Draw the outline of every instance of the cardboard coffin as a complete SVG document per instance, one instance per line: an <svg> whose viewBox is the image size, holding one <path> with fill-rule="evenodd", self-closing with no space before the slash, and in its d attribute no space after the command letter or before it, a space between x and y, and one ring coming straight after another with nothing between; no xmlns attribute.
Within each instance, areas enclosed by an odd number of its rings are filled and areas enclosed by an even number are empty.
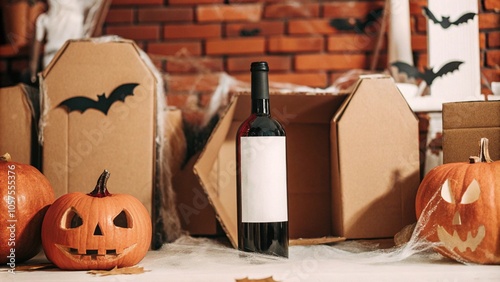
<svg viewBox="0 0 500 282"><path fill-rule="evenodd" d="M419 182L419 163L418 120L396 87L392 79L385 76L371 76L360 79L355 88L349 95L272 94L270 99L272 115L284 125L287 136L287 158L289 205L289 230L291 239L311 239L325 237L372 238L392 237L404 226L415 221L414 201ZM235 247L237 243L236 175L235 141L237 128L250 114L250 98L248 94L235 95L194 165L194 171L207 195L224 230Z"/></svg>
<svg viewBox="0 0 500 282"><path fill-rule="evenodd" d="M490 157L494 160L500 160L500 101L472 101L468 102L452 102L443 104L443 163L460 162L468 162L470 156L478 156L480 140L483 136L489 139L489 149Z"/></svg>
<svg viewBox="0 0 500 282"><path fill-rule="evenodd" d="M37 138L35 133L32 134L32 128L37 125L34 119L35 115L32 101L29 97L29 87L20 84L10 87L0 88L0 156L8 152L11 156L13 161L38 166L38 153Z"/></svg>
<svg viewBox="0 0 500 282"><path fill-rule="evenodd" d="M43 171L53 186L56 196L75 191L88 193L92 190L100 174L106 168L110 173L108 187L111 193L128 193L139 199L151 213L153 208L152 196L155 183L155 171L156 149L155 143L156 125L156 103L157 81L148 65L141 59L138 46L134 42L127 40L115 40L102 42L91 40L70 40L61 48L52 61L40 75L42 104L45 110L43 117Z"/></svg>

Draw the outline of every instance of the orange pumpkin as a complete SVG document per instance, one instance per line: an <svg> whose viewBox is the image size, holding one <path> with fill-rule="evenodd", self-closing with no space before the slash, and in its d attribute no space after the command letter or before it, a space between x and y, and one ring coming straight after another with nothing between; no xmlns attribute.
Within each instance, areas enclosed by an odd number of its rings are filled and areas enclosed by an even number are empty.
<svg viewBox="0 0 500 282"><path fill-rule="evenodd" d="M470 157L470 163L449 163L434 168L425 176L418 190L416 197L416 213L423 226L420 236L432 242L438 243L437 251L444 255L459 261L486 264L500 264L500 161L493 162L489 157L488 148L488 139L482 137L479 157Z"/></svg>
<svg viewBox="0 0 500 282"><path fill-rule="evenodd" d="M42 240L43 248L48 259L61 269L74 270L105 269L132 266L141 261L145 256L151 243L152 229L151 219L149 213L141 202L133 196L126 194L110 194L106 186L109 176L109 172L105 170L101 175L94 190L88 194L76 192L66 194L58 198L48 210L42 225Z"/></svg>
<svg viewBox="0 0 500 282"><path fill-rule="evenodd" d="M55 199L54 193L51 185L45 176L34 167L30 165L13 162L11 162L10 155L6 154L0 157L0 190L2 201L0 208L0 264L4 265L7 264L14 269L16 264L27 260L35 256L41 249L41 228L44 215L49 206Z"/></svg>

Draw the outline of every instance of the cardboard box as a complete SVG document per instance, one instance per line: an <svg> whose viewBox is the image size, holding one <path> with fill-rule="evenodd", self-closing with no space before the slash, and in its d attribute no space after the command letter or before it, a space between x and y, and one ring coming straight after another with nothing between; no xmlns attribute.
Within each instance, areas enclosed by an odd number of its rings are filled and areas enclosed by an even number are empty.
<svg viewBox="0 0 500 282"><path fill-rule="evenodd" d="M43 106L46 112L43 116L43 171L53 186L56 196L75 191L88 193L92 190L100 174L105 168L111 173L107 186L111 193L128 193L139 199L151 213L153 208L152 200L155 181L156 143L156 111L157 79L149 65L140 57L140 50L136 44L129 40L70 40L61 48L47 67L40 75ZM109 99L109 103L97 103L103 108L97 109L94 101ZM62 105L69 99L78 99L74 105ZM114 94L122 97L113 99Z"/></svg>
<svg viewBox="0 0 500 282"><path fill-rule="evenodd" d="M489 149L490 157L494 160L500 160L500 101L472 101L468 102L452 102L443 104L443 163L460 162L468 162L470 156L478 156L479 152L479 143L481 138L485 137L489 139Z"/></svg>
<svg viewBox="0 0 500 282"><path fill-rule="evenodd" d="M350 238L373 238L392 237L404 226L415 221L414 203L419 181L419 163L418 120L396 87L392 79L385 76L369 76L359 80L352 93L345 95L309 95L301 94L271 95L271 114L284 125L287 137L289 212L289 230L291 239L339 236ZM212 134L194 166L194 170L232 244L236 247L237 237L235 138L237 128L250 114L250 98L248 94L242 94L234 97Z"/></svg>
<svg viewBox="0 0 500 282"><path fill-rule="evenodd" d="M34 120L35 113L30 96L31 91L29 87L21 84L12 87L0 88L0 154L9 153L14 161L21 163L30 164L35 166L39 165L38 160L39 151L36 133L31 131L36 124Z"/></svg>

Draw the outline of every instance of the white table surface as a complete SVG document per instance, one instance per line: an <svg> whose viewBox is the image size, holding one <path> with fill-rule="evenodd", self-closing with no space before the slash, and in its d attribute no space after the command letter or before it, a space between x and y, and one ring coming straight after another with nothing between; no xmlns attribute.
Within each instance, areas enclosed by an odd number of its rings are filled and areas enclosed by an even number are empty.
<svg viewBox="0 0 500 282"><path fill-rule="evenodd" d="M433 251L416 252L412 249L402 248L381 249L376 245L350 241L318 246L291 246L289 259L279 259L239 252L230 247L210 239L185 237L174 243L164 245L160 250L150 251L138 265L143 267L148 272L132 275L95 276L83 271L62 271L57 268L27 272L17 271L13 274L7 273L4 267L0 273L0 281L213 281L222 282L245 278L260 279L271 276L277 281L444 281L500 281L500 265L481 265L463 264L444 258ZM29 263L48 262L42 253Z"/></svg>

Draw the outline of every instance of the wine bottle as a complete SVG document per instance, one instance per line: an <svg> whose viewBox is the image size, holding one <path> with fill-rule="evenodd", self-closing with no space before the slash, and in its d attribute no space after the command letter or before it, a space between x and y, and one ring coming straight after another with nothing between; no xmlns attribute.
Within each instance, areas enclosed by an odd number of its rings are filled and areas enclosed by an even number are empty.
<svg viewBox="0 0 500 282"><path fill-rule="evenodd" d="M237 166L237 196L238 218L238 248L243 251L255 252L284 257L288 257L288 211L287 188L286 155L286 140L285 131L280 123L271 117L270 109L268 76L269 68L267 62L252 62L251 67L251 114L240 126L237 132L236 144Z"/></svg>

